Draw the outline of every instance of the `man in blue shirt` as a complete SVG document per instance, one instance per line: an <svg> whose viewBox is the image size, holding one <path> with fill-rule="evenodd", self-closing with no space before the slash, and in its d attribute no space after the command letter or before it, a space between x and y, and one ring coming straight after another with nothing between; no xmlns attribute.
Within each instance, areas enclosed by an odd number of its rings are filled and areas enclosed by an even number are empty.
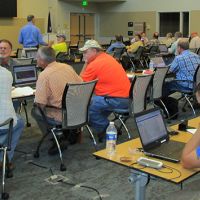
<svg viewBox="0 0 200 200"><path fill-rule="evenodd" d="M177 50L179 55L175 57L174 61L173 61L169 70L171 72L176 74L176 79L169 82L166 82L164 86L164 96L167 96L177 90L182 90L191 91L193 88L193 83L188 81L193 81L193 78L197 67L200 63L200 56L190 51L189 50L189 44L188 39L182 39L184 38L180 39L177 45ZM180 81L182 80L188 80L186 81Z"/></svg>
<svg viewBox="0 0 200 200"><path fill-rule="evenodd" d="M27 25L26 25L20 30L19 39L18 38L19 43L23 45L24 48L31 48L35 47L37 48L40 46L38 45L43 45L47 46L48 45L47 43L43 41L42 34L40 32L39 28L38 28L33 24L35 24L35 20L34 15L30 15L26 17L28 22Z"/></svg>
<svg viewBox="0 0 200 200"><path fill-rule="evenodd" d="M123 36L119 35L116 35L115 38L116 38L116 42L112 43L108 48L106 52L110 54L113 53L115 47L116 48L124 48L125 46L122 41L123 40Z"/></svg>

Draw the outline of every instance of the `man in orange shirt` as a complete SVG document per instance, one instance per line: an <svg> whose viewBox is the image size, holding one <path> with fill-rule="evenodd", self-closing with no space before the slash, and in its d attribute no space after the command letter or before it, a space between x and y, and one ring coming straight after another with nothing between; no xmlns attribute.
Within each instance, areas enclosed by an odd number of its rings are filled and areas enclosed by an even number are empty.
<svg viewBox="0 0 200 200"><path fill-rule="evenodd" d="M96 79L98 79L95 89L95 95L93 96L91 104L89 108L89 121L90 125L96 132L99 138L99 142L102 142L104 138L106 129L109 123L107 118L111 114L113 110L118 109L124 109L128 108L129 96L130 82L122 66L111 56L103 52L101 47L96 40L88 40L83 47L79 49L83 53L83 57L85 62L85 64L81 73L81 76L84 81L90 81Z"/></svg>

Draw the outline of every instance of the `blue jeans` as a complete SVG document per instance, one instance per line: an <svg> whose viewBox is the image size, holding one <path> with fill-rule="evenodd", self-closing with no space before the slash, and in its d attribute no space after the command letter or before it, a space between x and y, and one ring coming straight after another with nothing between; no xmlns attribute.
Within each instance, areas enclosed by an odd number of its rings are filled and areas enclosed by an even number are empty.
<svg viewBox="0 0 200 200"><path fill-rule="evenodd" d="M175 81L177 80L173 80L169 82L165 82L163 89L163 96L166 97L168 96L174 92L178 90L187 91L192 91L192 89L188 87L185 87L180 84L180 82Z"/></svg>
<svg viewBox="0 0 200 200"><path fill-rule="evenodd" d="M109 123L108 117L114 110L119 109L128 109L129 103L129 99L127 98L114 98L109 97L107 98L103 96L93 96L89 108L89 125L98 133L100 133L105 132L107 127Z"/></svg>
<svg viewBox="0 0 200 200"><path fill-rule="evenodd" d="M17 123L13 128L12 138L11 145L11 149L12 150L8 151L8 157L9 161L11 161L13 157L15 149L18 143L20 137L23 131L24 127L24 122L22 118L18 116L17 117ZM1 143L2 143L7 143L7 139L8 129L0 129L0 139ZM0 154L0 160L2 160L3 153L1 151ZM8 144L4 144L6 145Z"/></svg>
<svg viewBox="0 0 200 200"><path fill-rule="evenodd" d="M45 121L44 120L43 116L41 116L41 114L38 108L37 107L33 107L31 113L31 114L34 118L36 121L38 125L38 126L43 134L46 134L48 130L47 129L47 125ZM46 116L46 118L48 125L52 126L52 127L57 125L61 125L61 122L55 120Z"/></svg>

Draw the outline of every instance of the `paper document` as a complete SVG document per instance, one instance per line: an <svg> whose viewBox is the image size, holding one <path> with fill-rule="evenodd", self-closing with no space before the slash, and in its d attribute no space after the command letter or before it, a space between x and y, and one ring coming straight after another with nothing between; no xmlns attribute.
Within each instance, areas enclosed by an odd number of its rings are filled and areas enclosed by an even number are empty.
<svg viewBox="0 0 200 200"><path fill-rule="evenodd" d="M34 94L35 90L34 91L31 87L27 86L25 87L18 87L14 89L13 89L11 94L12 98L20 97L29 96Z"/></svg>
<svg viewBox="0 0 200 200"><path fill-rule="evenodd" d="M195 133L197 129L193 128L191 129L186 129L186 131L192 134L196 134Z"/></svg>

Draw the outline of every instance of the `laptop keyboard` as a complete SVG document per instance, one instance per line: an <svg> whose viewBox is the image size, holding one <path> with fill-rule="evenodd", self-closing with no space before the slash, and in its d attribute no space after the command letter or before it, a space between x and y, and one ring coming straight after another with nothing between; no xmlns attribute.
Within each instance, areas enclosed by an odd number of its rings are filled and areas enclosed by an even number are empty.
<svg viewBox="0 0 200 200"><path fill-rule="evenodd" d="M185 145L184 143L170 140L169 141L162 144L154 149L148 150L148 152L159 155L164 156L172 157L176 156L174 157L180 158L182 153L182 149L183 149Z"/></svg>

